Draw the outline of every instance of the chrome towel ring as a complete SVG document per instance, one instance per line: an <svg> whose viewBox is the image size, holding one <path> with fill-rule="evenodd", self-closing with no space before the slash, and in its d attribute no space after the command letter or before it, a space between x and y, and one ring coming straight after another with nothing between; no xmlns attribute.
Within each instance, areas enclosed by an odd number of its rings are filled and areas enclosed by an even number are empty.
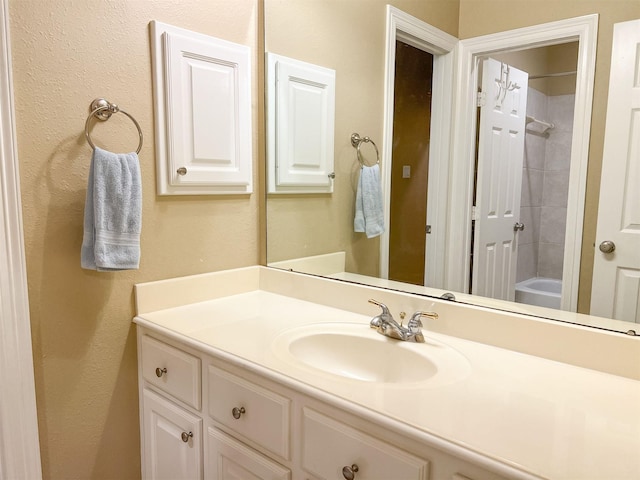
<svg viewBox="0 0 640 480"><path fill-rule="evenodd" d="M379 152L377 146L374 141L369 138L368 136L362 137L357 133L353 133L351 136L351 143L354 148L356 148L358 160L362 167L369 166L373 166L367 164L364 160L363 156L360 150L362 143L371 143L375 150L376 154L376 164L380 165L380 157Z"/></svg>
<svg viewBox="0 0 640 480"><path fill-rule="evenodd" d="M106 121L115 113L122 113L128 117L133 122L137 129L139 136L139 144L135 154L140 153L143 143L143 134L140 126L133 116L132 116L125 111L121 109L115 104L109 102L103 98L97 98L90 104L90 113L85 123L85 136L90 146L95 150L96 147L92 141L89 132L90 121L94 117L101 121Z"/></svg>

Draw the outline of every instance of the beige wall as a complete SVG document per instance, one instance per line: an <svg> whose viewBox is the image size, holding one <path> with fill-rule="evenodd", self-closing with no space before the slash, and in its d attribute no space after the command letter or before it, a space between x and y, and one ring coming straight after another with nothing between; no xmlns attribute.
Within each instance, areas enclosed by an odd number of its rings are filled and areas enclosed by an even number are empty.
<svg viewBox="0 0 640 480"><path fill-rule="evenodd" d="M9 0L17 126L39 424L44 475L46 479L134 479L140 476L138 405L135 332L132 324L134 283L255 264L259 256L259 198L262 188L256 180L256 193L250 196L222 197L158 197L155 193L155 168L150 51L148 23L154 19L251 46L256 67L257 56L258 0L111 0ZM138 271L99 273L80 269L83 210L91 150L82 135L91 100L102 95L134 116L142 126L145 142L140 158L143 181L143 222L141 266ZM114 151L131 151L137 146L135 129L126 117L118 114L105 124L95 125L92 137L97 144ZM254 77L254 127L257 140L257 82ZM258 150L254 139L255 158Z"/></svg>
<svg viewBox="0 0 640 480"><path fill-rule="evenodd" d="M588 312L590 301L599 188L603 146L613 27L614 23L640 18L640 1L634 0L460 0L459 38L466 38L583 15L597 13L599 18L597 56L587 184L585 214L578 307L579 312Z"/></svg>
<svg viewBox="0 0 640 480"><path fill-rule="evenodd" d="M371 275L378 275L379 240L353 233L353 216L358 167L355 151L350 142L350 135L355 132L371 137L382 152L384 92L384 68L386 4L389 3L453 35L457 35L458 13L458 0L351 0L347 1L327 0L265 0L266 51L313 63L336 70L335 182L333 195L270 195L268 200L267 225L268 261L275 261L337 251L347 251L347 271ZM374 155L366 144L362 153Z"/></svg>

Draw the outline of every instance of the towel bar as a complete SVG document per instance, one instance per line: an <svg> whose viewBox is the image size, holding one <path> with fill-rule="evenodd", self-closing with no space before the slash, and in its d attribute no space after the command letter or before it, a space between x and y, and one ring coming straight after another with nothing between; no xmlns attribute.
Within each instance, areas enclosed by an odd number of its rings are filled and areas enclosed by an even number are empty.
<svg viewBox="0 0 640 480"><path fill-rule="evenodd" d="M123 113L133 122L137 129L139 136L139 144L135 154L140 153L143 143L143 134L140 126L133 116L132 116L125 111L121 109L115 104L109 102L103 98L95 98L90 106L90 113L85 123L85 136L90 146L95 150L95 146L90 137L89 130L90 120L94 117L102 121L106 121L115 113Z"/></svg>

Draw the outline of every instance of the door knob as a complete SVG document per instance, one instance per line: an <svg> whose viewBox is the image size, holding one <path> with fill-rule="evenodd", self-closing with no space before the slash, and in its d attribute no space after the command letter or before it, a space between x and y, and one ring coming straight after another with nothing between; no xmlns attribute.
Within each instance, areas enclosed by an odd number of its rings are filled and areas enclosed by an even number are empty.
<svg viewBox="0 0 640 480"><path fill-rule="evenodd" d="M187 168L185 167L181 167L177 169L177 171L178 175L183 176L187 174Z"/></svg>
<svg viewBox="0 0 640 480"><path fill-rule="evenodd" d="M514 231L523 231L525 227L525 226L523 223L517 222L514 225Z"/></svg>
<svg viewBox="0 0 640 480"><path fill-rule="evenodd" d="M611 241L607 240L602 242L599 246L599 250L602 252L606 254L611 253L615 250L615 243Z"/></svg>

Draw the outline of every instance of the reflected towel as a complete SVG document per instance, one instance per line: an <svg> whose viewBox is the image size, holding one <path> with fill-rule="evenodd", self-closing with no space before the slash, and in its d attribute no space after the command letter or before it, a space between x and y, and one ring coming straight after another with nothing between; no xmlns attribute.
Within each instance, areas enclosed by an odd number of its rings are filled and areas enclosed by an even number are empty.
<svg viewBox="0 0 640 480"><path fill-rule="evenodd" d="M354 232L365 232L368 238L372 238L382 234L384 231L384 224L382 194L380 183L380 175L379 164L371 166L363 166L360 170L360 174L357 187L354 224Z"/></svg>
<svg viewBox="0 0 640 480"><path fill-rule="evenodd" d="M93 152L90 169L84 215L84 233L81 254L81 268L103 271L134 269L139 268L142 195L139 162L137 153L115 154L96 147Z"/></svg>

